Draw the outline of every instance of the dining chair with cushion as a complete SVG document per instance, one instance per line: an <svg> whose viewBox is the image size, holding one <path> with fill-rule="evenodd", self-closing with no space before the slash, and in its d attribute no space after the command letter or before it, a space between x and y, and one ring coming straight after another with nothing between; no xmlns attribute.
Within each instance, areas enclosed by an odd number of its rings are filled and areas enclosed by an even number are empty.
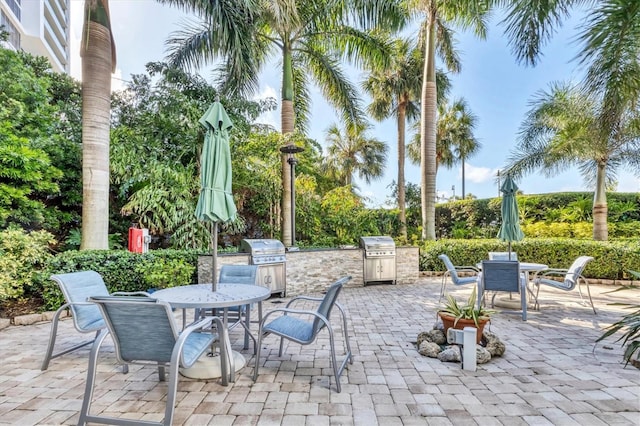
<svg viewBox="0 0 640 426"><path fill-rule="evenodd" d="M139 296L97 296L89 299L100 310L107 328L101 331L93 345L90 354L84 395L78 425L85 425L89 423L102 423L118 425L172 425L179 372L179 368L189 368L197 361L199 357L209 350L217 336L211 332L213 325L222 330L222 321L217 317L207 317L186 327L180 332L169 303L149 297ZM125 364L135 364L152 365L158 368L159 380L165 382L167 366L169 378L163 422L156 422L92 415L90 411L93 395L100 350L105 339L110 335L113 341L115 356L118 362ZM221 368L223 377L226 377L228 367L226 355L223 351L221 355ZM226 345L220 345L222 351Z"/></svg>
<svg viewBox="0 0 640 426"><path fill-rule="evenodd" d="M540 286L545 285L566 291L570 291L577 287L582 304L586 304L582 294L581 285L585 284L590 305L595 315L596 311L590 292L588 280L583 276L583 272L588 263L595 258L588 256L579 256L568 269L552 268L547 269L537 272L533 277L532 282L536 289L534 297L535 304L533 309L539 309L539 297Z"/></svg>
<svg viewBox="0 0 640 426"><path fill-rule="evenodd" d="M478 300L477 298L478 309L485 300L485 292L491 291L493 293L491 305L493 308L495 298L498 292L519 293L523 321L527 321L527 281L520 272L519 262L506 260L486 260L482 262L482 270L478 277Z"/></svg>
<svg viewBox="0 0 640 426"><path fill-rule="evenodd" d="M224 284L253 285L258 285L258 265L223 265L220 270L219 283ZM230 329L240 324L245 328L244 345L244 349L248 349L249 341L250 336L254 341L254 355L256 351L256 341L254 336L250 333L251 313L251 305L244 305L227 308L231 318L236 320L231 324ZM262 318L262 304L258 303L258 323Z"/></svg>
<svg viewBox="0 0 640 426"><path fill-rule="evenodd" d="M322 298L299 296L292 299L285 307L272 310L265 314L259 325L258 341L253 380L257 380L260 358L260 351L263 338L270 334L273 334L280 337L279 356L282 356L285 339L304 345L312 344L323 329L326 329L329 335L331 362L336 383L337 392L341 392L340 377L348 362L353 364L353 358L349 341L346 316L344 310L336 300L344 284L350 280L351 276L346 276L333 283ZM345 357L342 363L338 366L336 356L333 325L330 320L331 312L335 305L338 309L342 318L342 327L345 349ZM316 310L307 310L295 309L290 307L299 301L312 301L318 305ZM273 314L282 314L276 318L267 322Z"/></svg>
<svg viewBox="0 0 640 426"><path fill-rule="evenodd" d="M90 296L108 296L109 292L100 274L94 271L84 271L51 275L51 279L57 283L64 296L65 302L53 315L48 347L40 370L47 370L51 359L58 357L93 343L99 332L104 329L105 324L99 309L96 305L87 301ZM94 339L87 340L54 354L53 352L57 337L58 324L61 316L68 308L71 312L72 321L76 330L81 333L95 333ZM130 294L147 295L143 292L129 293L118 292L113 294Z"/></svg>
<svg viewBox="0 0 640 426"><path fill-rule="evenodd" d="M489 260L513 260L517 261L518 260L517 253L515 252L490 252L488 253L489 257Z"/></svg>
<svg viewBox="0 0 640 426"><path fill-rule="evenodd" d="M477 277L479 269L474 266L454 266L449 257L445 254L442 254L437 257L444 262L446 269L442 277L441 290L439 300L440 303L445 292L447 281L448 277L455 286L470 284L477 284ZM470 276L462 277L458 275L460 273L465 273Z"/></svg>

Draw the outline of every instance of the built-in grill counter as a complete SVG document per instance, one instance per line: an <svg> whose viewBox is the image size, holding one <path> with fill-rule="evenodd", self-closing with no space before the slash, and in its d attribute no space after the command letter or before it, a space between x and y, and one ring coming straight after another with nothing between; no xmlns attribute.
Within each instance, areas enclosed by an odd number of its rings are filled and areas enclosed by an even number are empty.
<svg viewBox="0 0 640 426"><path fill-rule="evenodd" d="M387 236L367 236L360 238L361 246L364 250L363 263L363 279L365 284L376 282L389 282L396 283L396 248L395 243L391 237Z"/></svg>
<svg viewBox="0 0 640 426"><path fill-rule="evenodd" d="M286 263L285 247L279 240L271 239L242 239L240 250L250 254L249 264L258 265L258 284L270 288L272 294L279 293L283 298L286 293L286 271L285 267Z"/></svg>

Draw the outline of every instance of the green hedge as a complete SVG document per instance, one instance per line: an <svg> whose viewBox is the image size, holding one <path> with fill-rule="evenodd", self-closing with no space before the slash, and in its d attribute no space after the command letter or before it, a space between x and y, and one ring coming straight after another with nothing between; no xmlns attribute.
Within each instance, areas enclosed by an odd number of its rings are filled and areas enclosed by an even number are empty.
<svg viewBox="0 0 640 426"><path fill-rule="evenodd" d="M628 270L640 270L640 244L639 240L602 242L584 240L553 238L528 239L512 244L512 250L516 252L520 261L546 264L553 268L568 268L577 257L583 255L593 256L594 260L587 265L585 276L590 278L609 279L629 279ZM444 264L436 257L443 253L447 254L455 265L473 265L488 258L488 251L507 251L508 244L495 239L445 239L426 243L421 247L420 260L420 271L445 271Z"/></svg>
<svg viewBox="0 0 640 426"><path fill-rule="evenodd" d="M197 261L199 252L194 250L155 250L142 254L133 253L121 250L87 250L85 251L69 251L61 253L50 260L43 271L39 276L38 280L42 288L42 293L46 309L55 310L64 303L64 297L56 284L48 278L53 274L73 272L85 270L93 270L101 274L109 291L145 291L151 287L142 272L148 269L148 265L155 263L160 268L165 268L166 274L174 277L184 270L184 263L190 266L191 276L185 284L197 283Z"/></svg>

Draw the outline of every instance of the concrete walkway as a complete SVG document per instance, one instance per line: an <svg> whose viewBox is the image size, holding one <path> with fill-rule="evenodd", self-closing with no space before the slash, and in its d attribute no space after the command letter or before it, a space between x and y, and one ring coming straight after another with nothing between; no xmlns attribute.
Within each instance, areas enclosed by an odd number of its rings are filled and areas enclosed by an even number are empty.
<svg viewBox="0 0 640 426"><path fill-rule="evenodd" d="M344 289L339 300L347 309L355 361L342 375L342 392L337 394L330 373L327 333L312 346L288 345L282 358L277 357L277 338L266 337L258 382L252 383L252 351L243 351L249 362L231 386L223 387L215 380L209 382L180 378L174 424L197 425L365 425L640 425L640 370L622 363L622 347L612 339L596 345L595 341L605 327L620 318L625 311L607 303L638 299L638 292L625 291L606 295L612 287L592 286L598 314L579 304L578 294L543 289L541 312L529 311L529 321L523 322L518 314L497 313L489 328L506 343L506 354L478 367L476 372L463 371L458 363L445 363L419 355L414 344L418 333L434 327L440 280L424 278L412 285L378 285ZM12 326L0 332L0 424L31 425L76 424L83 396L89 348L54 359L46 372L39 371L49 332L49 322L26 326ZM155 368L132 366L128 375L121 374L112 352L102 354L92 412L159 421L163 413L166 384L158 382ZM67 319L60 326L60 344L69 345L80 338ZM231 333L235 349L242 347L240 330ZM469 294L469 287L451 291L462 299ZM265 310L282 305L271 299L265 303Z"/></svg>

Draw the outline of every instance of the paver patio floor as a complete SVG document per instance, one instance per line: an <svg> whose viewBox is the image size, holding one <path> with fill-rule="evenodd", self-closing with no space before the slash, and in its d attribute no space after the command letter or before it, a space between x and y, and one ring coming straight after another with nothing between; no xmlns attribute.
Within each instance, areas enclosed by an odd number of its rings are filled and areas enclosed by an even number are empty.
<svg viewBox="0 0 640 426"><path fill-rule="evenodd" d="M336 393L329 364L327 332L313 346L287 345L282 358L278 357L278 340L271 336L265 338L258 381L252 382L253 350L241 351L249 361L229 387L220 386L219 380L201 381L180 377L174 421L175 425L365 425L640 425L640 370L622 363L622 347L612 339L595 345L604 328L628 312L610 302L638 300L638 292L605 293L612 287L592 286L598 315L579 303L578 293L541 290L541 311L530 310L527 323L517 314L497 313L488 328L506 343L506 354L478 367L477 372L463 371L459 363L446 363L419 355L414 344L418 333L434 327L440 284L439 278L423 278L411 285L376 285L343 289L339 299L348 313L354 361L342 375L342 393ZM89 348L85 348L53 360L46 372L39 371L50 328L49 322L26 326L12 326L0 331L0 424L31 425L76 424L82 401ZM92 412L150 420L161 420L167 384L158 382L155 368L131 366L129 374L122 374L111 351L102 352ZM74 331L71 320L61 322L59 344L69 345L83 337ZM231 332L234 349L242 348L242 335L239 327ZM471 287L450 289L458 298L466 298ZM264 303L265 310L283 305L272 299Z"/></svg>

